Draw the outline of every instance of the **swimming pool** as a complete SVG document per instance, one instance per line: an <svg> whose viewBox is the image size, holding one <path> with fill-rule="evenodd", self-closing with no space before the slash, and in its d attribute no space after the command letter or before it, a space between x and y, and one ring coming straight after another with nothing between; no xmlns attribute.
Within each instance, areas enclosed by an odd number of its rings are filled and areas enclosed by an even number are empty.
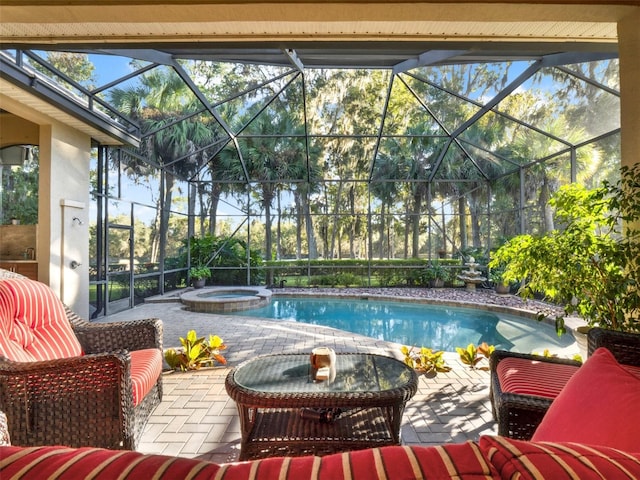
<svg viewBox="0 0 640 480"><path fill-rule="evenodd" d="M418 347L423 346L439 350L455 351L455 347L465 347L470 343L478 344L484 342L502 349L526 353L534 351L541 352L546 348L555 353L578 352L571 334L558 337L553 326L517 316L476 309L434 305L430 304L375 300L339 299L331 297L300 298L275 296L267 306L233 314L276 320L298 322L331 327L377 339Z"/></svg>

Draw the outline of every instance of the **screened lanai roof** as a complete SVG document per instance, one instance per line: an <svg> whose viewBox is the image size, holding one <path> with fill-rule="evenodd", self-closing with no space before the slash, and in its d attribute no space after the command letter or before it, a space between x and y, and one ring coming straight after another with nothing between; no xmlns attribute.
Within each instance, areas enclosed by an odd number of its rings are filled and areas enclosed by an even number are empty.
<svg viewBox="0 0 640 480"><path fill-rule="evenodd" d="M542 161L564 162L575 178L575 159L583 146L606 141L619 130L619 93L615 44L605 43L540 43L406 42L330 42L162 44L109 44L107 49L89 45L56 45L55 49L41 45L16 45L2 51L2 78L54 104L129 148L132 158L153 163L184 179L202 183L283 182L291 183L338 178L359 181L444 181L471 182L495 180ZM188 148L149 155L149 139L170 134L180 123L192 128ZM90 80L62 64L58 52L82 53L96 70ZM155 81L171 86L170 97L153 99L148 94ZM131 102L137 91L138 111Z"/></svg>

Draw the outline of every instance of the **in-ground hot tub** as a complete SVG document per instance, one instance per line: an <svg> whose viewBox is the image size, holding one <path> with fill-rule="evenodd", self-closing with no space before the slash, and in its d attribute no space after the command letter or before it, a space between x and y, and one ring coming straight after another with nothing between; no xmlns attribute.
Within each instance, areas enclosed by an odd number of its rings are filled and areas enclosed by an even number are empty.
<svg viewBox="0 0 640 480"><path fill-rule="evenodd" d="M270 303L272 292L266 288L256 287L213 287L200 290L189 291L180 296L182 302L190 311L208 313L217 313L234 312L262 307Z"/></svg>

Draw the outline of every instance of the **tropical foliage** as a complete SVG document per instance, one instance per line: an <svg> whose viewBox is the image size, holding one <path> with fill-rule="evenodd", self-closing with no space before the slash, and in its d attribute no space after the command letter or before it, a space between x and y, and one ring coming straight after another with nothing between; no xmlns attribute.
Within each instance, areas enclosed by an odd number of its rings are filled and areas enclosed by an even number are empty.
<svg viewBox="0 0 640 480"><path fill-rule="evenodd" d="M482 360L486 364L492 353L496 347L488 345L485 341L483 343L477 346L471 343L466 348L456 347L456 351L459 355L461 362L467 365L472 369L489 370L489 365L478 366Z"/></svg>
<svg viewBox="0 0 640 480"><path fill-rule="evenodd" d="M440 372L447 372L452 369L446 364L443 351L434 351L430 348L424 347L417 349L414 347L401 346L401 352L404 356L404 363L411 368L415 369L418 373L432 374L436 374Z"/></svg>
<svg viewBox="0 0 640 480"><path fill-rule="evenodd" d="M171 369L184 371L191 370L197 370L204 366L213 366L217 363L224 365L226 364L226 358L220 353L227 348L222 339L216 335L210 335L207 342L204 337L198 337L195 330L190 330L184 338L180 336L180 342L182 346L180 349L170 348L165 351L165 360Z"/></svg>
<svg viewBox="0 0 640 480"><path fill-rule="evenodd" d="M190 278L195 280L200 279L206 279L211 278L211 270L207 267L201 266L199 267L191 267L189 270L189 274Z"/></svg>
<svg viewBox="0 0 640 480"><path fill-rule="evenodd" d="M543 235L521 235L510 240L494 253L490 266L506 265L504 276L505 280L523 282L519 293L528 299L539 293L551 301L564 305L565 314L556 318L558 332L563 332L565 315L575 314L585 319L588 324L616 330L640 331L640 202L640 164L631 168L623 167L621 181L614 183L605 182L601 188L589 189L577 184L568 185L559 189L549 202L555 210L555 218L558 228Z"/></svg>

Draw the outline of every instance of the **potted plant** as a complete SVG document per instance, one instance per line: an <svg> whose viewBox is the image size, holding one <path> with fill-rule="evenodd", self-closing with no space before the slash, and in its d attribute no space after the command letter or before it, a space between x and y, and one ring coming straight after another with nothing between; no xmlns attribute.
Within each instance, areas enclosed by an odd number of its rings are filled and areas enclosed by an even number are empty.
<svg viewBox="0 0 640 480"><path fill-rule="evenodd" d="M510 293L511 284L505 278L505 271L506 267L504 264L500 264L490 269L489 274L489 280L493 283L494 289L498 294L506 294Z"/></svg>
<svg viewBox="0 0 640 480"><path fill-rule="evenodd" d="M564 318L569 315L580 316L588 326L624 331L640 332L640 228L640 185L637 180L640 176L640 163L630 167L622 167L620 181L615 184L605 182L603 187L590 190L576 184L565 185L556 192L549 203L554 208L557 224L563 226L543 235L522 235L512 238L495 252L489 266L496 267L503 263L505 267L504 278L508 281L523 281L518 292L526 298L538 294L564 307L564 314L556 317L556 328L560 334L565 331Z"/></svg>
<svg viewBox="0 0 640 480"><path fill-rule="evenodd" d="M211 278L211 272L209 268L204 266L195 266L190 268L189 273L192 283L194 288L200 288L204 287L207 279Z"/></svg>
<svg viewBox="0 0 640 480"><path fill-rule="evenodd" d="M424 278L429 284L432 288L442 288L449 276L449 273L445 267L441 263L436 261L437 262L431 262L426 268L424 272Z"/></svg>

